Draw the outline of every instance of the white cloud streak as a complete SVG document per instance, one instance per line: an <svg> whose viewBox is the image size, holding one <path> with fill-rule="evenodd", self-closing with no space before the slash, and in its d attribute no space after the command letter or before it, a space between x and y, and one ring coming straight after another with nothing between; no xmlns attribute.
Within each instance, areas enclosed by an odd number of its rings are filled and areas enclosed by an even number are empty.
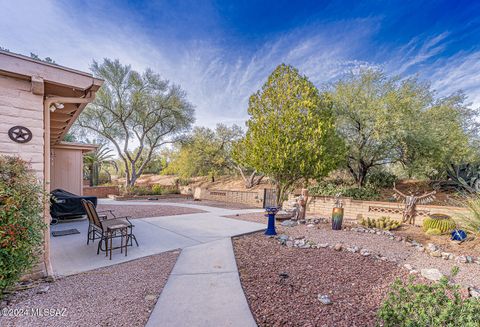
<svg viewBox="0 0 480 327"><path fill-rule="evenodd" d="M51 0L19 1L1 3L0 36L0 45L13 51L27 54L33 51L42 57L51 57L60 64L87 71L93 59L100 60L105 57L120 59L122 63L129 63L136 71L150 67L172 82L179 84L187 91L189 99L196 107L197 125L212 126L219 122L243 124L247 116L248 97L259 88L273 69L282 62L296 66L317 85L335 80L351 70L361 66L383 66L388 72L406 75L415 72L432 81L432 85L443 95L461 88L465 90L475 104L480 105L480 82L478 72L480 68L480 52L460 53L448 59L436 59L447 46L448 34L444 33L423 41L417 37L405 45L387 52L388 57L372 62L357 59L357 55L370 46L378 21L361 20L343 21L325 26L312 26L292 31L266 43L255 51L239 49L226 49L201 41L171 46L174 50L149 38L140 27L129 21L117 22L106 13L93 12L81 23L68 5Z"/></svg>

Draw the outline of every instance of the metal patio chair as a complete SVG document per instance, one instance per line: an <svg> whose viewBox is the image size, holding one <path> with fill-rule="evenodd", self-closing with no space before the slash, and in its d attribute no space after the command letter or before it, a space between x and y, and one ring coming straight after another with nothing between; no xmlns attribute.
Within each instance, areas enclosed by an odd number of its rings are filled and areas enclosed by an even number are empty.
<svg viewBox="0 0 480 327"><path fill-rule="evenodd" d="M130 221L128 216L122 217L116 217L112 210L97 211L94 204L90 201L82 199L82 205L84 206L89 222L87 237L87 245L91 239L94 242L97 237L99 240L97 251L97 256L100 251L109 251L109 241L113 238L126 236L118 227L123 225L126 226L128 232L126 238L125 246L132 246L134 240L137 246L139 246L136 236L133 233L133 229L134 225ZM105 212L109 212L112 217L109 217ZM103 248L103 243L105 243L105 248ZM122 240L122 248L123 246L123 238ZM116 233L118 229L119 233Z"/></svg>

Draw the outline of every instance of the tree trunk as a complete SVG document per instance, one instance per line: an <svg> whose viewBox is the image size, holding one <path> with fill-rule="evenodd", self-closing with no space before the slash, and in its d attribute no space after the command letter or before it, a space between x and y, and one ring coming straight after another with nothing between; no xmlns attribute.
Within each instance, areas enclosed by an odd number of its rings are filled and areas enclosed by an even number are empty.
<svg viewBox="0 0 480 327"><path fill-rule="evenodd" d="M131 171L128 182L128 184L129 187L134 187L137 179L138 179L137 173L135 168L133 165Z"/></svg>
<svg viewBox="0 0 480 327"><path fill-rule="evenodd" d="M350 164L348 164L348 168L357 185L357 187L361 188L365 186L366 178L367 175L370 168L370 166L368 166L363 163L359 162L360 163L356 163L358 169L354 169L354 167Z"/></svg>
<svg viewBox="0 0 480 327"><path fill-rule="evenodd" d="M281 207L281 203L282 193L282 189L281 185L278 184L280 183L276 183L275 187L276 191L276 198L275 205L278 209L279 208Z"/></svg>

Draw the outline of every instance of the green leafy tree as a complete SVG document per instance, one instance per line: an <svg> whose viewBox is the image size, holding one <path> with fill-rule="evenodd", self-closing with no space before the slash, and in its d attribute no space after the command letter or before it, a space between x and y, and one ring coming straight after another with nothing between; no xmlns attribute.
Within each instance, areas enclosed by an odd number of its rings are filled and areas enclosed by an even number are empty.
<svg viewBox="0 0 480 327"><path fill-rule="evenodd" d="M92 70L96 76L105 80L104 86L97 92L95 101L86 107L78 119L78 126L87 129L111 142L125 166L126 186L134 186L136 181L159 149L165 144L175 142L180 135L189 130L194 120L194 111L192 105L187 101L185 93L179 86L171 84L166 80L161 79L159 75L148 69L142 74L132 70L130 66L121 64L118 60L104 59L103 63L93 62Z"/></svg>
<svg viewBox="0 0 480 327"><path fill-rule="evenodd" d="M402 80L397 77L389 78L382 71L367 69L335 84L332 94L338 130L346 142L348 153L346 165L358 186L363 187L371 170L389 164L401 164L410 176L420 173L425 174L445 167L448 160L459 161L468 156L469 139L463 125L466 121L466 108L463 104L464 98L455 95L435 100L433 92L428 84L419 82L416 78Z"/></svg>
<svg viewBox="0 0 480 327"><path fill-rule="evenodd" d="M247 123L248 130L244 139L237 145L244 148L243 164L264 173L272 179L276 185L278 205L293 185L302 179L307 181L313 178L319 178L326 175L337 166L344 154L343 144L335 132L334 118L332 112L332 103L327 94L319 94L318 90L306 77L299 74L298 70L291 66L281 64L272 73L262 88L250 97L248 111L250 117Z"/></svg>
<svg viewBox="0 0 480 327"><path fill-rule="evenodd" d="M233 143L242 137L243 133L242 129L236 125L229 127L219 123L214 130L204 127L195 127L192 134L181 143L180 147L165 173L173 173L178 175L183 178L189 178L195 176L202 176L209 175L215 182L215 176L228 173L233 169L233 162L231 156Z"/></svg>

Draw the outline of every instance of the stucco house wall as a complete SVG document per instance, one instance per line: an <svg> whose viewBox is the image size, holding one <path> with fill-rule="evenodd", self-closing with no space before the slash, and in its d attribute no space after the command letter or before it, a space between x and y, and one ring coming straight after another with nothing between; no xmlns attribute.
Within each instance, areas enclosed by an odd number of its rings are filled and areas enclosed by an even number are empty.
<svg viewBox="0 0 480 327"><path fill-rule="evenodd" d="M90 74L53 64L40 61L24 56L0 50L0 155L15 155L30 163L31 168L43 185L47 194L51 189L51 150L62 143L62 139L85 106L94 99L95 93L104 81L95 78ZM50 262L50 231L49 227L50 219L49 208L46 204L43 218L47 226L44 236L43 252L39 259L39 264L29 275L33 278L53 274ZM18 143L10 139L8 132L13 126L20 126L28 128L32 133L32 139L26 143ZM79 164L71 169L76 169L80 166L80 171L72 173L78 177L79 186L81 183L81 155ZM64 168L64 173L69 174L68 167ZM80 152L87 150L82 148Z"/></svg>
<svg viewBox="0 0 480 327"><path fill-rule="evenodd" d="M31 163L32 168L38 177L43 183L44 171L44 128L43 105L43 95L36 95L31 92L31 82L16 78L0 75L0 154L11 155L19 155L25 160ZM25 126L32 131L33 137L30 142L23 144L13 142L8 135L8 130L12 127L18 125Z"/></svg>

